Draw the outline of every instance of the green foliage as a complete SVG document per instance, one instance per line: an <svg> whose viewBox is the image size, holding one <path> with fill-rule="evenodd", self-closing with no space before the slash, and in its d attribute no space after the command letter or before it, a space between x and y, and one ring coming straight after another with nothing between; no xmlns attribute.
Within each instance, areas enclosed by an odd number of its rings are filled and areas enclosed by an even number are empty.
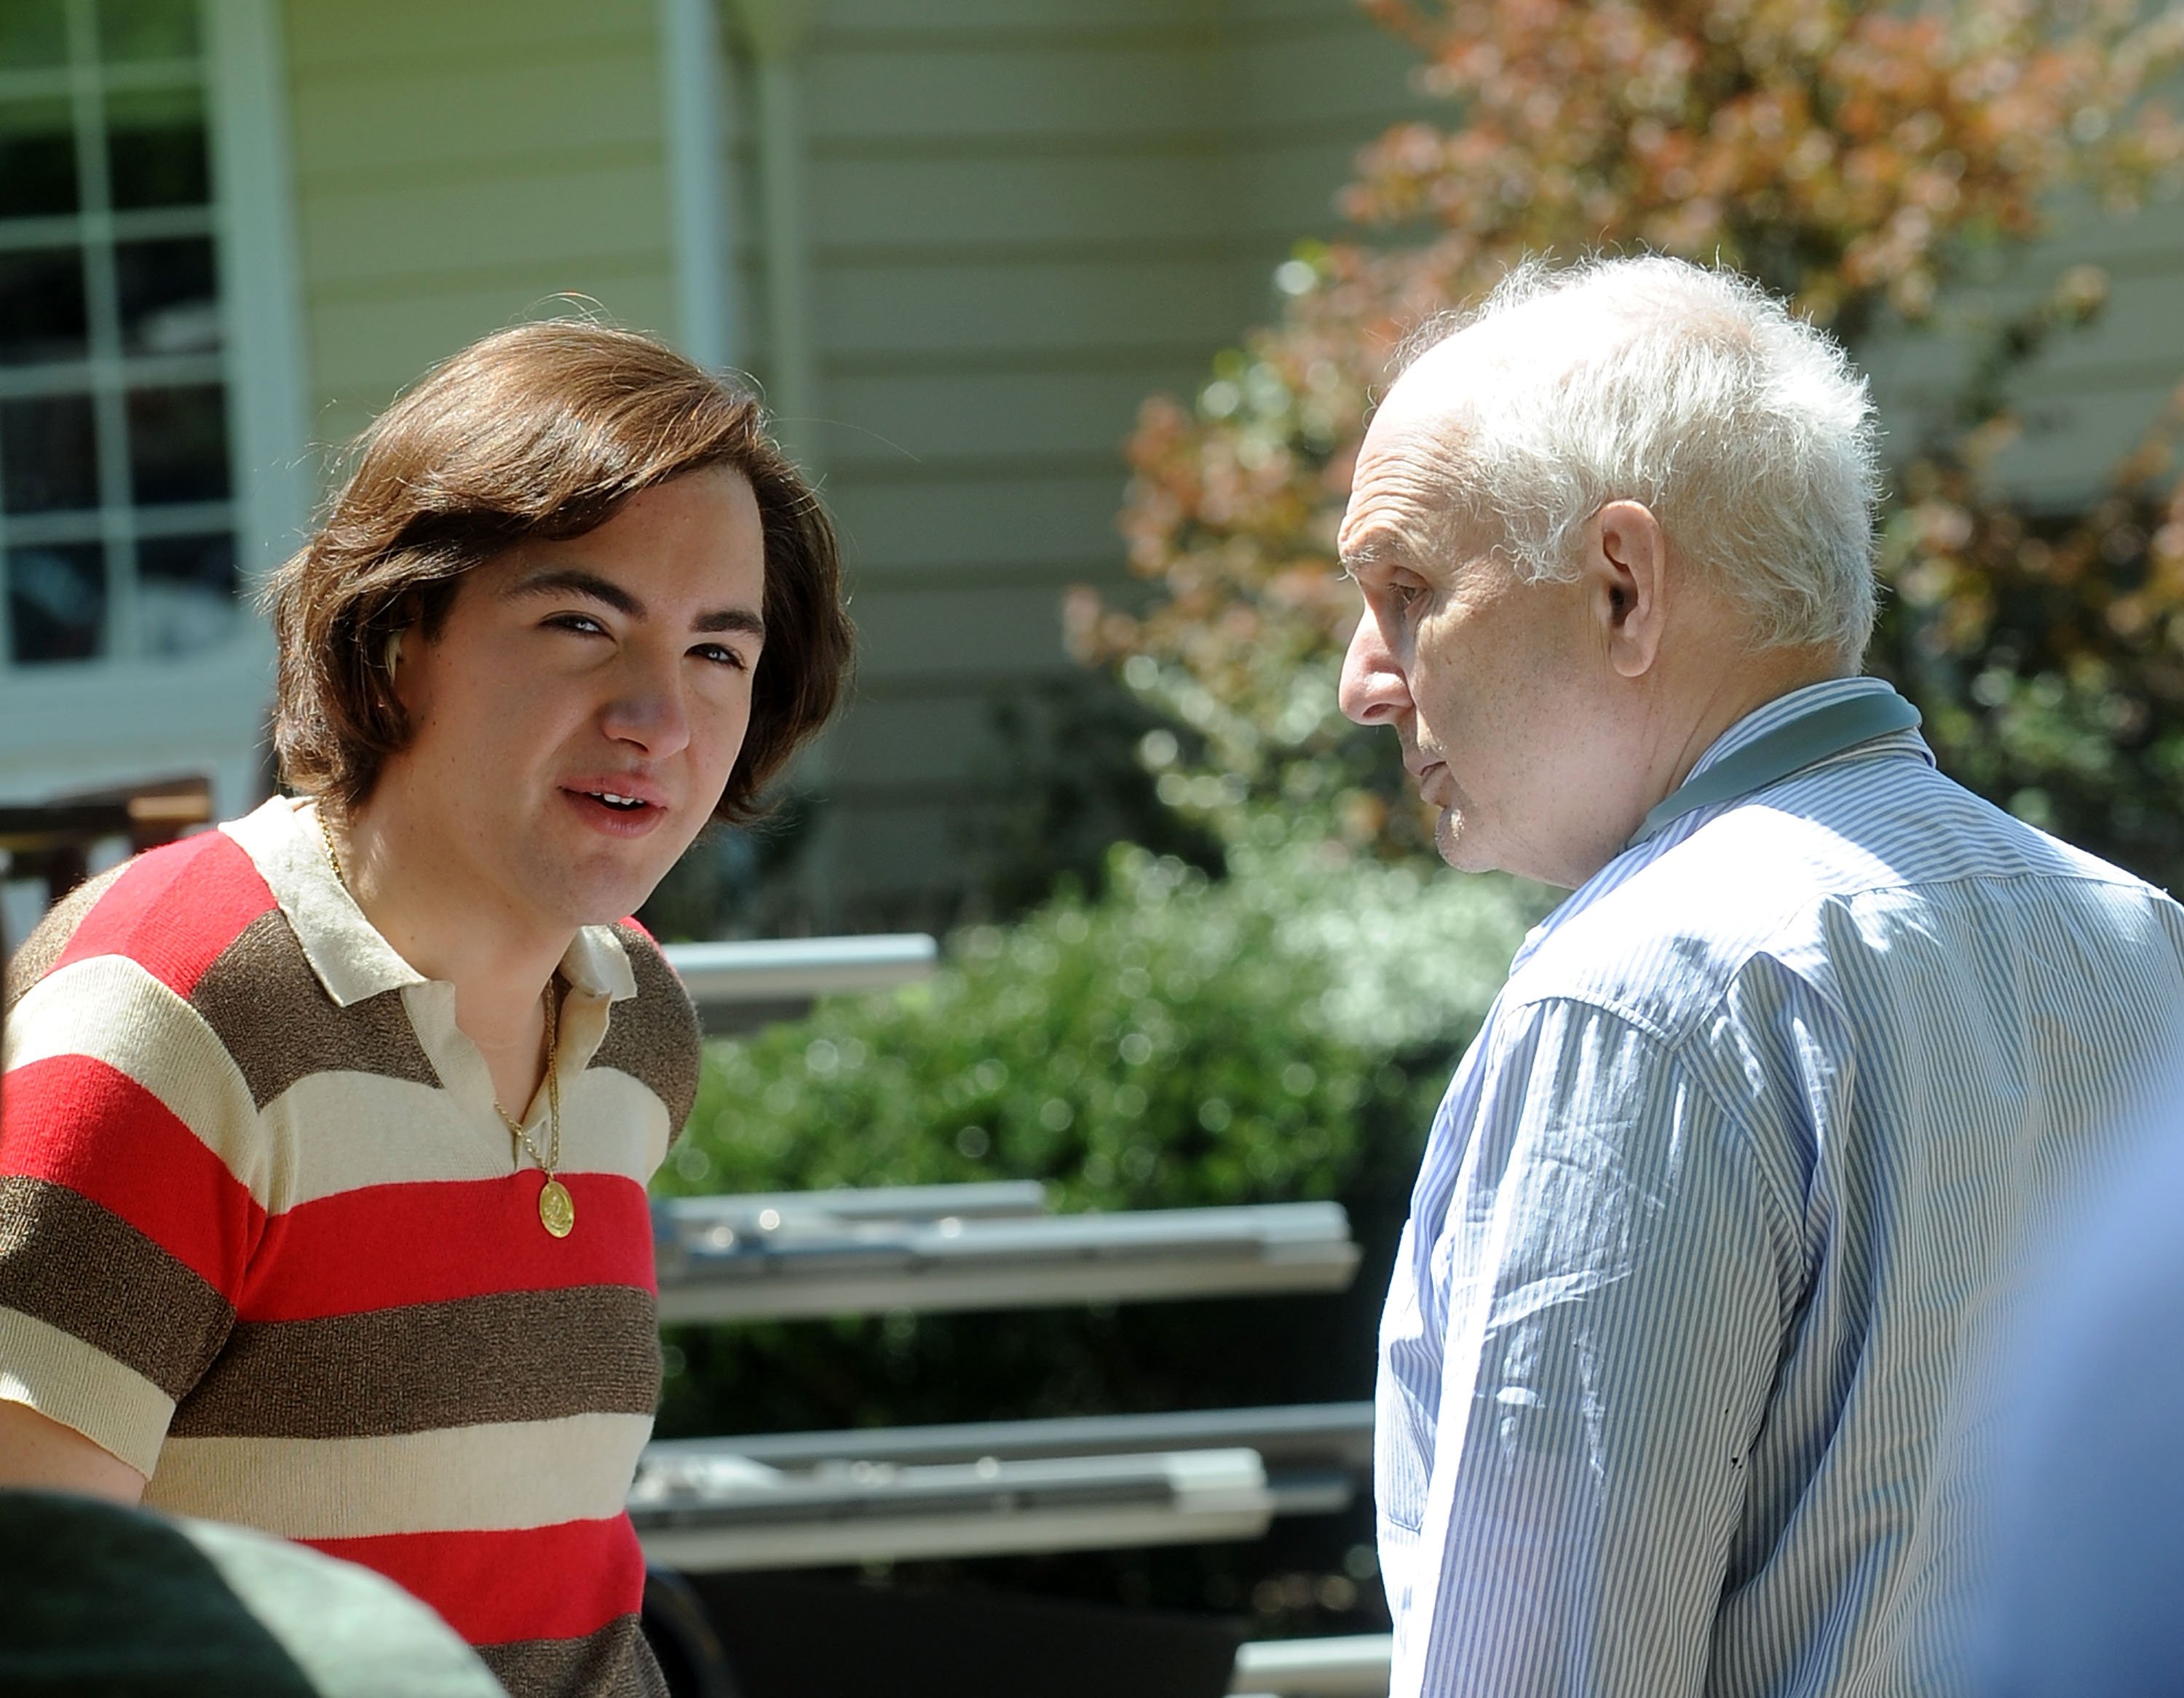
<svg viewBox="0 0 2184 1698"><path fill-rule="evenodd" d="M1224 866L1221 843L1213 834L1162 802L1139 751L1145 738L1164 730L1162 718L1111 677L1080 671L998 691L989 709L994 748L979 773L998 800L962 828L961 863L971 876L965 919L1013 919L1072 882L1095 898L1103 892L1110 850L1124 841L1216 872Z"/></svg>
<svg viewBox="0 0 2184 1698"><path fill-rule="evenodd" d="M1062 1207L1144 1208L1337 1195L1370 1157L1364 1128L1384 1112L1419 1132L1430 1107L1405 1062L1429 1056L1436 1074L1474 1030L1538 898L1508 882L1422 874L1262 832L1233 851L1233 876L1217 883L1184 863L1126 845L1111 857L1107 895L1095 905L1065 894L1012 929L977 927L958 936L940 977L895 994L830 1001L808 1020L710 1048L698 1105L662 1189L738 1191L1035 1177L1050 1183Z"/></svg>
<svg viewBox="0 0 2184 1698"><path fill-rule="evenodd" d="M697 1109L656 1189L669 1194L1035 1177L1051 1185L1058 1208L1126 1209L1337 1197L1350 1208L1367 1260L1351 1293L1278 1305L1284 1348L1266 1348L1273 1304L1197 1303L1011 1314L855 1318L671 1332L663 1434L727 1433L1363 1396L1370 1384L1372 1323L1425 1127L1456 1055L1474 1033L1542 894L1505 880L1435 877L1287 837L1264 817L1232 848L1225 880L1132 847L1114 850L1099 900L1063 894L1011 928L974 927L958 934L936 979L899 993L827 1001L808 1019L709 1047Z"/></svg>

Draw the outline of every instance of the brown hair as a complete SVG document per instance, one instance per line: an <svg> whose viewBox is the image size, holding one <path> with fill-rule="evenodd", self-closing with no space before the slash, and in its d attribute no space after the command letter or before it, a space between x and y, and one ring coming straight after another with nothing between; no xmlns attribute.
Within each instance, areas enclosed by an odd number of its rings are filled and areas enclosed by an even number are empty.
<svg viewBox="0 0 2184 1698"><path fill-rule="evenodd" d="M352 445L354 466L305 546L272 575L265 595L280 644L273 742L285 782L347 809L361 805L411 732L387 671L388 638L415 624L428 640L438 633L465 574L527 538L577 537L604 524L632 495L695 470L726 466L745 476L755 494L764 537L766 641L753 681L751 719L742 751L714 813L729 822L755 817L760 790L833 711L850 659L854 636L841 600L838 554L832 527L810 487L766 433L759 401L646 337L581 320L554 319L491 334L443 363L380 415Z"/></svg>

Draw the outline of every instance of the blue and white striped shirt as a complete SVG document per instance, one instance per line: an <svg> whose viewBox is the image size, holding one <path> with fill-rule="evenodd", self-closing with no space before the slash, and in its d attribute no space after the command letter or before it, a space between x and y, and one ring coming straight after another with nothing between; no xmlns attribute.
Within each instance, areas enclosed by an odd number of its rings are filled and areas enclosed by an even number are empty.
<svg viewBox="0 0 2184 1698"><path fill-rule="evenodd" d="M1435 1117L1382 1323L1376 1467L1383 1572L1396 1623L1394 1698L1647 1698L1928 1694L1947 1688L1926 1617L1960 1560L1964 1521L1944 1481L1953 1385L2007 1305L2034 1237L2052 1228L2120 1140L2134 1095L2184 1052L2184 911L2143 883L2007 816L1941 776L1915 732L1865 742L1743 799L1691 812L1620 855L1531 933ZM1813 706L1887 686L1860 678L1797 691L1743 720L1708 749L1696 774Z"/></svg>

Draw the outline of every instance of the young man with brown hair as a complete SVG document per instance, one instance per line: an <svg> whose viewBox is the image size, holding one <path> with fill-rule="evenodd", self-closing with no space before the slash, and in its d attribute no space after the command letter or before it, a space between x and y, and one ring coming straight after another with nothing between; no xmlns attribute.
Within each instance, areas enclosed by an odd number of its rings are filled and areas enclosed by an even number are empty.
<svg viewBox="0 0 2184 1698"><path fill-rule="evenodd" d="M440 366L373 425L322 526L269 591L281 649L275 740L293 799L131 861L66 898L25 944L10 970L5 1118L0 1124L0 1484L82 1491L264 1528L379 1569L437 1606L515 1694L639 1692L660 1684L637 1628L643 1562L621 1504L659 1391L652 1251L644 1187L691 1107L699 1051L690 1005L632 913L709 820L750 817L760 789L832 711L851 648L832 532L807 487L764 435L756 403L641 336L564 320L499 332Z"/></svg>

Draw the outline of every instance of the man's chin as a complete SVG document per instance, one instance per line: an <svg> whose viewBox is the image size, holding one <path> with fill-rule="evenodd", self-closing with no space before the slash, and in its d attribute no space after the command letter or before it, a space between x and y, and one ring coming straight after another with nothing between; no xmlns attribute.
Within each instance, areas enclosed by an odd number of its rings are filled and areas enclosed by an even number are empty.
<svg viewBox="0 0 2184 1698"><path fill-rule="evenodd" d="M1496 870L1475 828L1469 826L1460 809L1450 807L1440 810L1436 822L1435 838L1436 849L1446 864L1454 870L1465 872L1479 872Z"/></svg>
<svg viewBox="0 0 2184 1698"><path fill-rule="evenodd" d="M575 838L542 832L536 840L526 879L540 904L567 923L581 926L613 923L634 914L649 898L697 835L681 832L679 821L669 821L666 828L638 838L616 841L587 833Z"/></svg>
<svg viewBox="0 0 2184 1698"><path fill-rule="evenodd" d="M669 868L592 866L565 869L560 877L550 879L551 894L546 905L568 923L579 927L616 923L635 914L649 899Z"/></svg>

